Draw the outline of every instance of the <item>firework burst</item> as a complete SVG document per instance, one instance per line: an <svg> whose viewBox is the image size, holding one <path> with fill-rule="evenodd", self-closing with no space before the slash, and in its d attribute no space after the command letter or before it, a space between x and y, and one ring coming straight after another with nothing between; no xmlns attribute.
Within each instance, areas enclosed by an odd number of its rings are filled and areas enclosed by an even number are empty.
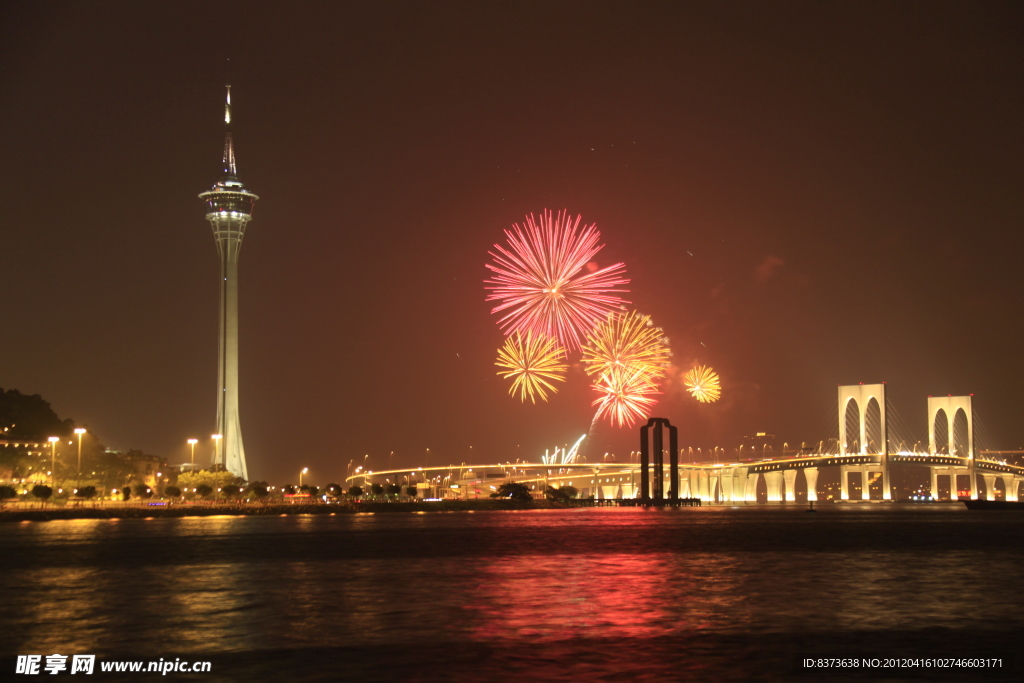
<svg viewBox="0 0 1024 683"><path fill-rule="evenodd" d="M525 335L515 331L506 341L503 347L498 350L498 359L495 364L502 369L496 373L506 379L515 378L509 392L514 396L518 390L522 402L528 396L534 404L537 397L547 402L547 392L557 393L557 388L551 382L563 382L567 366L563 361L565 353L554 338L543 336L535 336L528 330Z"/></svg>
<svg viewBox="0 0 1024 683"><path fill-rule="evenodd" d="M580 349L582 336L608 313L626 302L615 293L629 291L618 287L629 282L622 262L586 273L590 261L604 246L598 243L600 235L594 224L580 228L580 215L573 220L565 210L554 216L546 209L537 223L532 215L527 217L524 228L516 224L505 232L509 247L496 244L490 254L494 261L485 266L495 274L484 284L489 293L486 300L502 302L492 309L492 313L505 313L497 322L505 334L530 332L556 339L567 350Z"/></svg>
<svg viewBox="0 0 1024 683"><path fill-rule="evenodd" d="M705 366L696 366L688 371L684 376L684 383L690 393L700 402L709 403L717 401L721 395L719 375L710 368Z"/></svg>
<svg viewBox="0 0 1024 683"><path fill-rule="evenodd" d="M641 370L629 370L616 369L602 375L593 386L600 396L591 404L598 407L595 416L595 420L605 416L611 425L621 427L628 427L648 417L651 408L656 404L656 399L651 396L659 393L655 384L647 378Z"/></svg>
<svg viewBox="0 0 1024 683"><path fill-rule="evenodd" d="M647 381L654 383L664 375L670 356L670 352L662 330L653 326L649 316L632 311L615 311L610 313L591 330L582 349L582 361L587 373L591 375L608 375L621 371L628 375L637 371Z"/></svg>

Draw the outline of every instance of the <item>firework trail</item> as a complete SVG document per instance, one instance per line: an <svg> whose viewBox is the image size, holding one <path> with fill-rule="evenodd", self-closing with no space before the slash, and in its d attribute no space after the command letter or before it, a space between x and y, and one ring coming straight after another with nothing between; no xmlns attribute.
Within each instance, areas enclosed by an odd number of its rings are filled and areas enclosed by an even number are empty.
<svg viewBox="0 0 1024 683"><path fill-rule="evenodd" d="M514 395L518 391L522 402L528 396L534 404L537 397L547 402L547 392L556 393L557 389L550 381L564 382L567 365L563 360L565 353L554 338L543 336L536 336L528 330L524 335L517 331L507 339L504 346L498 350L498 360L494 364L503 369L496 373L506 379L515 378L509 392Z"/></svg>
<svg viewBox="0 0 1024 683"><path fill-rule="evenodd" d="M695 366L684 375L684 383L690 393L700 402L709 403L717 401L721 395L719 375L710 368L705 366Z"/></svg>
<svg viewBox="0 0 1024 683"><path fill-rule="evenodd" d="M619 370L627 373L640 372L645 380L654 383L664 375L671 355L662 330L653 326L649 316L640 314L635 311L615 311L610 313L590 331L582 348L582 362L587 373L592 376L609 375Z"/></svg>
<svg viewBox="0 0 1024 683"><path fill-rule="evenodd" d="M501 302L491 310L494 314L505 312L498 322L505 334L528 331L556 339L568 351L580 349L582 336L609 312L627 302L614 293L629 291L618 287L628 283L624 264L620 263L586 273L590 261L604 246L598 243L600 235L594 224L580 228L580 215L572 220L564 210L553 216L551 211L545 210L537 223L532 214L526 218L524 228L515 223L506 233L508 248L496 243L490 254L494 261L485 266L495 274L484 284L489 293L486 300Z"/></svg>

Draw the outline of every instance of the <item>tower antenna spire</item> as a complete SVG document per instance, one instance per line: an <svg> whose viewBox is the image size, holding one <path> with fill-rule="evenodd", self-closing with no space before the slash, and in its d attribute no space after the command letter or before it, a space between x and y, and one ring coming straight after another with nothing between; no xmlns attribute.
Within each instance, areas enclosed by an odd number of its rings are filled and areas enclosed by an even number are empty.
<svg viewBox="0 0 1024 683"><path fill-rule="evenodd" d="M226 87L225 114L224 112L225 126L225 144L223 158L224 175L232 179L237 178L237 171L234 151L233 147L232 130L231 93L231 86L229 82Z"/></svg>

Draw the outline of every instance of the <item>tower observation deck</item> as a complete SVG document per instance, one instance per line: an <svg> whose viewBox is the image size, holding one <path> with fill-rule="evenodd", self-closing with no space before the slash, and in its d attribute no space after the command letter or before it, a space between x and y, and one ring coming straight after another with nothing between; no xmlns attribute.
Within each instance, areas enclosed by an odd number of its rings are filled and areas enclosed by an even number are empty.
<svg viewBox="0 0 1024 683"><path fill-rule="evenodd" d="M238 476L248 479L239 415L238 366L238 263L243 237L258 196L244 188L237 175L231 128L232 124L230 89L228 84L226 93L225 118L226 137L223 158L223 177L209 190L199 195L207 204L206 218L210 223L220 259L219 363L218 368L217 427L220 438L216 440L215 463Z"/></svg>

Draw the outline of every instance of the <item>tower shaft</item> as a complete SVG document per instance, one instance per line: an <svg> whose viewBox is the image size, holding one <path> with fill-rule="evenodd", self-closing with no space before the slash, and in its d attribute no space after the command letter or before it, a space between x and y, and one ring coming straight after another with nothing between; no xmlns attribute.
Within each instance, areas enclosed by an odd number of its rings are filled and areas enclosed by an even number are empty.
<svg viewBox="0 0 1024 683"><path fill-rule="evenodd" d="M239 415L238 328L238 262L243 234L249 216L234 216L208 215L216 241L220 258L220 299L217 429L222 436L219 444L218 463L242 478L248 479Z"/></svg>

